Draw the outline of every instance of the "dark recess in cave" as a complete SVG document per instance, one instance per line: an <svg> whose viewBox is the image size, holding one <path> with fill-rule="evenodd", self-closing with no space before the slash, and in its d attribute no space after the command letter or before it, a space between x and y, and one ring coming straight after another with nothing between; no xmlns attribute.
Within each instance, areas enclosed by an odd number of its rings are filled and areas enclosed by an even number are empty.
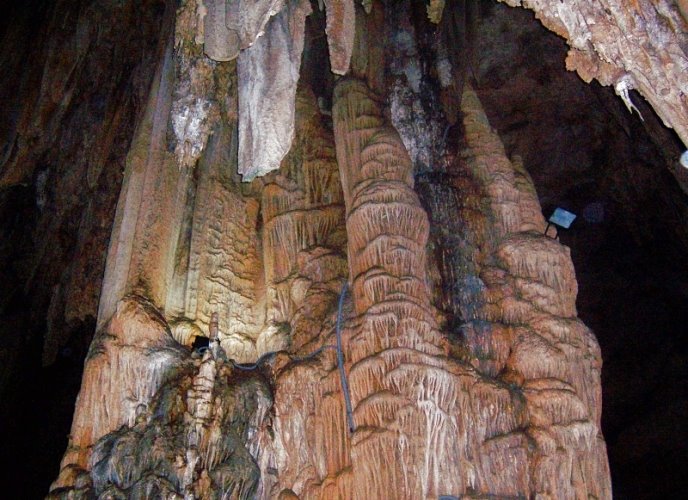
<svg viewBox="0 0 688 500"><path fill-rule="evenodd" d="M98 298L109 238L127 153L159 56L158 42L164 35L164 14L173 1L109 2L50 0L7 3L0 27L0 65L3 69L0 93L0 277L0 458L4 494L14 498L43 498L57 473L66 445L86 354L94 332Z"/></svg>
<svg viewBox="0 0 688 500"><path fill-rule="evenodd" d="M539 25L530 13L484 0L471 32L473 50L463 71L477 91L509 154L521 156L535 183L546 216L559 205L580 215L571 230L561 233L561 241L571 247L579 284L578 310L582 319L595 331L603 351L603 428L608 447L616 498L653 498L670 496L688 487L688 441L687 340L688 264L687 199L666 166L682 148L674 134L658 125L658 119L637 94L633 96L647 123L629 114L611 89L585 83L564 69L565 42ZM59 286L81 268L73 266L83 252L99 255L101 267L86 274L100 279L126 151L152 75L165 2L121 2L121 18L109 19L111 30L86 53L96 64L82 66L67 84L77 92L61 116L53 109L33 109L42 78L64 74L46 64L48 58L67 65L77 56L66 52L63 60L45 47L56 30L68 41L77 15L95 2L36 1L15 3L0 25L0 64L6 74L0 83L0 160L18 153L12 132L25 113L36 113L43 137L19 138L33 141L22 171L29 173L0 188L0 345L0 434L3 483L23 498L42 498L56 474L66 443L82 367L95 324L95 309L67 322ZM83 131L96 136L102 123L110 123L111 148L107 164L91 183L88 162L79 158ZM327 63L324 40L308 40L304 68ZM325 108L334 82L329 72L307 76L312 88L321 89ZM95 235L86 247L78 242L84 231ZM54 341L56 347L44 366L44 350Z"/></svg>

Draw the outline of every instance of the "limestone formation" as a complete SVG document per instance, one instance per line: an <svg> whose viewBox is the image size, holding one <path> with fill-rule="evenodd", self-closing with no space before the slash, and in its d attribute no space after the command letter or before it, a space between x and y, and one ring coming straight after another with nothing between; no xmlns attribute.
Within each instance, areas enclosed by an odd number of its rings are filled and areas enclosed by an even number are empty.
<svg viewBox="0 0 688 500"><path fill-rule="evenodd" d="M280 174L272 174L272 182L266 183L262 199L266 227L264 255L269 302L239 295L240 301L209 299L189 301L182 293L167 294L166 314L171 320L170 330L161 314L147 301L144 310L154 318L162 338L176 354L155 379L136 371L137 377L104 368L105 361L89 361L70 447L52 494L57 499L71 494L188 495L202 499L224 494L246 499L269 489L271 472L259 475L257 465L272 459L274 426L268 414L271 396L260 374L245 374L227 361L223 352L208 351L193 353L177 344L191 345L193 336L220 336L227 355L237 361L254 360L263 353L287 350L305 355L292 359L283 353L269 355L270 365L292 374L291 367L316 367L320 359L332 361L327 349L321 349L320 329L330 330L334 305L345 271L345 259L336 251L344 241L344 222L341 189L335 161L331 135L321 128L320 115L313 94L305 93L298 98L300 138ZM175 267L175 273L183 272L197 277L182 285L196 297L203 297L202 288L214 283L216 292L231 298L254 289L241 288L248 280L239 279L250 269L237 270L239 277L230 272L240 263L238 253L259 247L254 240L238 238L242 230L238 224L220 232L213 228L221 219L232 225L237 210L214 212L211 207L235 207L208 195L210 187L245 203L233 184L202 160L193 218L204 225L191 224L191 240L181 237L179 246L191 245L188 266ZM126 298L100 335L107 340L122 328L130 341L146 349L145 338L136 338L142 322L128 310L143 299ZM264 306L270 324L249 338L251 350L242 349L233 342L232 320L248 323L250 307ZM125 417L114 412L107 427L90 429L81 423L100 416L100 401L108 407L126 408ZM104 392L99 377L109 372L121 383L117 393ZM205 308L187 309L183 318L175 306L177 297ZM133 383L144 396L126 405ZM200 267L194 261L215 261L219 267ZM142 356L139 370L152 369L149 359ZM225 145L220 137L219 146L210 148L222 152ZM125 355L112 348L116 360ZM279 240L281 234L298 236ZM290 187L288 191L277 189L278 185Z"/></svg>
<svg viewBox="0 0 688 500"><path fill-rule="evenodd" d="M299 95L295 104L300 116L297 138L292 151L286 157L280 174L268 177L262 194L263 246L268 306L268 321L274 324L289 323L297 318L301 321L312 321L309 312L298 309L314 307L317 293L336 294L339 290L345 267L340 251L340 246L344 240L344 220L342 195L331 136L322 129L321 117L312 93L303 91ZM300 338L304 333L313 336L317 333L293 325L292 340L297 345L310 342L311 338Z"/></svg>
<svg viewBox="0 0 688 500"><path fill-rule="evenodd" d="M285 5L285 0L196 0L196 16L197 21L195 43L204 44L204 50L208 57L216 61L228 61L236 58L240 50L250 47L263 34L267 24L272 16L276 15Z"/></svg>
<svg viewBox="0 0 688 500"><path fill-rule="evenodd" d="M174 197L180 194L178 184L188 177L188 173L179 171L174 165L166 147L165 139L171 106L172 83L171 79L174 69L174 61L168 44L163 63L158 68L146 113L128 156L122 189L120 193L108 255L98 312L98 331L102 328L114 313L119 301L127 294L138 293L147 297L156 304L160 304L165 292L166 260L168 242L173 235L174 228L181 213ZM161 212L170 218L161 218ZM162 164L167 168L158 168Z"/></svg>
<svg viewBox="0 0 688 500"><path fill-rule="evenodd" d="M363 83L349 80L338 85L335 95L334 116L338 155L347 206L348 255L355 312L360 318L346 349L350 353L352 394L356 424L359 428L352 442L352 493L356 497L367 493L377 498L392 490L404 497L425 497L440 493L437 474L440 462L447 457L429 452L434 440L420 442L416 436L430 429L451 440L453 436L444 434L447 430L442 419L432 422L440 404L434 391L440 383L432 359L444 355L444 345L431 310L425 275L425 244L428 233L427 217L412 189L412 165L400 138L384 121L374 97ZM363 487L371 478L376 465L384 460L380 450L391 450L399 475L391 474Z"/></svg>
<svg viewBox="0 0 688 500"><path fill-rule="evenodd" d="M74 487L78 476L91 468L92 448L98 440L123 426L133 427L142 412L147 412L159 389L169 380L175 377L186 354L173 339L164 320L149 302L139 297L134 296L126 298L120 302L114 315L93 342L85 365L82 388L77 401L68 450L63 459L60 475L53 487Z"/></svg>
<svg viewBox="0 0 688 500"><path fill-rule="evenodd" d="M294 132L294 104L304 41L305 19L310 12L310 2L306 0L294 0L287 3L284 9L270 20L266 27L266 32L248 49L241 52L238 61L239 95L239 171L244 181L249 181L256 177L279 168L279 164L290 148Z"/></svg>
<svg viewBox="0 0 688 500"><path fill-rule="evenodd" d="M199 5L198 10L203 9L203 14L198 17L203 19L203 40L205 52L208 57L217 61L230 61L238 56L241 43L239 36L237 19L238 9L232 7L239 5L239 1L210 0Z"/></svg>
<svg viewBox="0 0 688 500"><path fill-rule="evenodd" d="M326 31L330 55L330 63L332 72L340 75L344 75L348 72L354 43L355 27L356 17L354 0L325 0L327 20L326 27Z"/></svg>
<svg viewBox="0 0 688 500"><path fill-rule="evenodd" d="M238 377L224 361L215 358L207 350L203 356L183 357L173 378L163 385L148 385L158 390L154 397L138 404L130 422L97 439L94 435L87 463L80 467L75 464L65 467L49 498L63 498L69 495L109 497L161 498L254 498L259 486L258 469L254 462L260 452L253 439L259 426L265 421L270 402L269 390L259 376ZM89 414L85 408L81 415L96 418L100 415ZM107 403L117 407L116 400L110 399ZM140 379L139 384L146 384L147 379ZM77 434L81 429L72 429Z"/></svg>
<svg viewBox="0 0 688 500"><path fill-rule="evenodd" d="M96 336L87 359L68 448L51 497L280 498L435 498L442 496L532 498L611 498L605 443L601 433L600 352L594 336L576 316L577 284L568 248L548 236L535 189L522 161L508 157L470 84L435 81L433 57L452 61L446 46L428 55L420 25L412 24L410 2L391 14L377 1L364 8L351 1L325 1L325 27L332 71L347 75L320 89L298 77L305 45L315 61L319 40L305 41L310 2L182 2L143 115L130 148L107 259ZM350 429L335 353L337 323L342 327L344 368L349 383L355 429ZM336 303L346 281L351 288L340 312ZM379 42L388 35L404 44L390 48ZM452 90L463 92L454 101L437 97ZM432 21L438 21L442 2L433 2ZM210 347L193 347L198 337L209 337Z"/></svg>
<svg viewBox="0 0 688 500"><path fill-rule="evenodd" d="M292 144L294 129L294 103L304 41L305 19L311 12L310 2L303 0L271 0L256 2L213 0L197 4L195 17L190 15L190 7L187 2L187 19L195 19L197 35L193 40L204 43L205 53L214 61L228 61L238 57L239 93L239 171L245 182L277 169ZM355 20L354 0L333 0L326 2L327 21L326 30L330 52L331 68L334 73L342 75L348 71L354 44ZM183 128L188 135L202 133L209 103L197 99L193 105L186 106L175 124L175 131Z"/></svg>
<svg viewBox="0 0 688 500"><path fill-rule="evenodd" d="M477 335L472 342L476 361L509 382L521 387L529 420L525 431L537 444L533 472L537 484L555 496L569 496L547 477L554 463L564 457L554 457L548 447L555 443L569 443L586 434L588 442L563 461L572 464L571 474L580 474L575 470L578 466L586 478L593 478L595 496L610 496L608 481L602 479L608 474L605 449L600 432L600 349L591 333L575 316L576 283L568 249L542 235L544 223L529 181L517 168L509 167L498 139L490 129L476 95L469 88L463 97L468 154L466 161L486 191L491 202L494 228L490 233L494 239L495 259L493 264L483 261L483 270L478 276L485 286L482 311L475 315L471 335L495 331L493 339L487 343ZM500 325L507 325L507 345L503 344ZM571 482L572 491L579 492L583 482ZM568 416L563 419L554 415L564 409ZM479 360L486 355L488 364Z"/></svg>
<svg viewBox="0 0 688 500"><path fill-rule="evenodd" d="M688 280L685 196L664 167L683 182L688 171L676 161L688 142L688 3L684 0L499 0L503 3L457 0L87 0L9 3L0 60L7 75L0 85L0 243L0 416L3 470L24 475L3 483L5 497L45 494L49 483L26 484L34 475L54 479L50 498L611 498L608 456L632 473L646 463L660 463L647 493L670 497L669 464L681 455L685 406L680 314ZM581 231L547 232L542 210L577 204ZM593 332L577 317L579 312L600 334L610 384L602 436L602 355ZM572 258L583 272L579 291Z"/></svg>

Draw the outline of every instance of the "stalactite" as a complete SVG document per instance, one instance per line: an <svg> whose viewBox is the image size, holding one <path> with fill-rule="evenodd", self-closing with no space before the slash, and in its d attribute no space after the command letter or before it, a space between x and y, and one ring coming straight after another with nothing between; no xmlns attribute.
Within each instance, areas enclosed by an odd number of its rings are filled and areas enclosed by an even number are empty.
<svg viewBox="0 0 688 500"><path fill-rule="evenodd" d="M330 56L330 65L333 73L341 75L345 75L348 71L353 50L356 18L354 0L325 0L327 20L326 31L328 41Z"/></svg>
<svg viewBox="0 0 688 500"><path fill-rule="evenodd" d="M239 172L246 182L258 176L279 168L280 162L289 150L294 135L294 105L304 40L305 18L310 12L310 3L306 0L293 0L278 14L267 23L265 35L261 37L248 49L241 52L238 61L239 95Z"/></svg>
<svg viewBox="0 0 688 500"><path fill-rule="evenodd" d="M237 10L229 7L241 3L237 1L217 0L207 0L198 7L204 9L203 41L205 53L212 59L218 61L230 61L238 56L241 44L235 18L232 17L238 14Z"/></svg>
<svg viewBox="0 0 688 500"><path fill-rule="evenodd" d="M262 35L269 20L284 8L286 0L196 0L196 7L195 11L197 20L195 42L204 44L204 49L209 58L218 61L228 61L237 57L240 50L248 48Z"/></svg>

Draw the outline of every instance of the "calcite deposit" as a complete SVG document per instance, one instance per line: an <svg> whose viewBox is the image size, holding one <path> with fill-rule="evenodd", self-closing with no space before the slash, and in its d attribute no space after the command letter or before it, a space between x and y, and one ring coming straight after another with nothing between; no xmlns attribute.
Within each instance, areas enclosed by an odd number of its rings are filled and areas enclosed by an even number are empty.
<svg viewBox="0 0 688 500"><path fill-rule="evenodd" d="M280 163L290 148L294 132L294 104L304 41L305 19L311 9L308 0L289 1L286 7L268 22L265 34L251 47L241 53L238 60L239 90L239 172L246 182L256 177L279 168Z"/></svg>
<svg viewBox="0 0 688 500"><path fill-rule="evenodd" d="M294 103L304 41L305 18L312 11L309 0L267 0L258 2L210 0L196 3L195 16L190 15L194 5L187 5L185 13L196 33L194 41L203 44L205 53L214 61L229 61L238 57L239 95L239 162L238 171L246 182L279 168L280 163L291 147L294 131ZM330 0L325 2L327 21L325 31L328 39L331 71L342 76L348 71L353 48L355 27L355 13L354 0Z"/></svg>
<svg viewBox="0 0 688 500"><path fill-rule="evenodd" d="M522 164L508 159L472 88L450 83L462 95L462 146L452 153L440 144L448 134L435 132L431 143L414 137L422 132L401 115L404 92L394 97L390 122L385 99L384 57L390 57L391 75L414 96L421 92L422 64L417 58L408 72L395 61L415 52L380 49L371 28L383 29L378 4L357 29L358 42L347 50L342 26L352 29L351 3L327 2L327 41L354 55L352 75L339 80L333 89L331 116L310 88L296 89L309 5L291 1L266 22L265 34L239 54L238 65L207 64L192 30L178 24L175 47L162 59L145 117L131 151L117 213L102 294L97 335L88 357L70 440L52 497L80 494L142 496L352 498L435 498L441 495L478 495L607 498L611 496L605 446L600 430L600 354L593 335L575 316L576 281L567 248L543 234L545 224L533 186ZM350 392L343 392L335 355L335 324L343 324L342 355ZM414 169L450 176L443 186L425 183L415 189ZM166 123L185 120L172 139L191 145L169 151ZM422 115L430 130L443 130L441 110ZM191 114L212 133L199 140L189 131ZM336 302L346 279L352 288L338 317ZM205 16L206 54L211 16L218 16L215 3ZM179 17L192 27L194 18L188 1ZM447 326L447 313L463 319L458 332ZM192 350L201 337L209 337L210 347ZM201 115L189 104L201 100L207 103ZM247 187L244 181L279 167ZM339 59L332 70L344 74L347 65ZM173 77L174 64L191 75ZM270 148L274 137L283 141L278 152ZM411 157L404 143L415 144ZM444 199L462 201L460 208Z"/></svg>
<svg viewBox="0 0 688 500"><path fill-rule="evenodd" d="M327 20L326 29L330 58L331 71L342 76L348 72L354 43L356 10L354 0L323 0L326 6Z"/></svg>
<svg viewBox="0 0 688 500"><path fill-rule="evenodd" d="M85 11L58 1L45 33L62 33L41 49L46 70L15 84L39 106L32 113L13 106L7 124L1 124L0 187L32 186L38 222L30 236L36 252L15 266L26 275L22 293L32 296L32 316L47 315L42 354L46 364L65 354L69 338L64 325L78 323L93 336L85 361L67 447L48 498L441 498L612 498L611 479L601 421L601 352L594 334L577 316L578 286L570 251L547 226L526 159L511 153L491 125L475 81L472 35L479 9L465 1L397 2L338 0L183 0L90 6ZM669 1L503 0L509 5L532 9L545 26L565 38L570 48L566 65L586 80L612 86L631 112L644 109L633 89L642 94L684 143L688 143L686 3ZM149 28L122 42L107 24L108 17L133 25L140 16ZM115 60L120 71L108 82L88 83L102 71L93 60ZM87 86L82 107L70 108L75 79ZM8 356L2 343L2 368L20 366L20 356ZM3 291L0 312L21 300ZM51 269L52 259L70 262L66 269ZM93 116L97 126L81 127L84 116ZM0 192L2 214L12 200ZM25 324L18 320L9 327L21 332ZM128 56L109 49L122 45Z"/></svg>

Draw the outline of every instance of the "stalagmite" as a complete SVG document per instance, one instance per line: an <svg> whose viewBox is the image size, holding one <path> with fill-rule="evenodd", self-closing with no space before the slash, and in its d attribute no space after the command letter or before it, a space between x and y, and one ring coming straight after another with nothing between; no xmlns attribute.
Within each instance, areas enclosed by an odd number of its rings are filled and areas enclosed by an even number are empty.
<svg viewBox="0 0 688 500"><path fill-rule="evenodd" d="M527 321L535 331L561 334L570 348L559 341L556 348L549 347L549 341L525 331L498 328L497 322L511 323L509 307L491 312L490 303L505 293L504 304L511 303L510 289L495 289L489 279L483 293L494 295L481 304L479 297L469 295L477 318L494 316L494 322L485 323L479 337L467 338L468 348L476 348L475 341L501 333L498 341L484 346L487 357L492 349L504 349L489 372L494 376L518 384L507 390L500 382L476 376L474 369L444 358L432 339L439 340L424 287L394 286L389 274L399 269L412 281L418 260L403 261L399 243L410 246L424 236L416 224L396 225L400 216L390 218L384 207L355 223L359 196L367 206L415 204L414 197L377 189L369 177L381 171L388 190L406 187L409 161L397 136L384 131L384 120L376 111L374 97L361 82L347 81L337 86L334 119L344 192L347 201L350 266L355 285L354 304L360 316L350 321L348 355L356 424L360 430L347 440L342 398L328 396L337 386L331 370L317 385L307 366L280 376L275 407L279 416L273 443L277 469L281 472L271 491L291 491L307 497L378 495L392 491L399 498L470 491L501 495L543 495L566 496L589 491L598 497L610 496L603 442L599 438L598 406L599 373L591 372L586 358L600 359L593 339L580 323L538 315L530 302L522 302L519 321ZM471 95L464 96L468 116L466 126L470 135L469 164L491 201L486 210L493 211L495 239L479 261L488 267L501 242L523 232L522 239L546 246L537 255L546 262L558 262L559 245L529 231L543 229L544 224L526 176L509 163ZM561 291L568 289L572 276L558 268L533 268L518 258L498 278L504 282L539 279ZM395 247L378 246L378 253L366 253L367 242L377 227L396 238L405 235ZM324 450L308 442L309 428L317 421L331 440ZM308 387L329 397L302 397L296 381L308 381ZM573 373L587 373L581 378L592 381L593 391L569 376ZM390 248L400 257L377 260ZM569 452L545 459L560 445ZM367 274L363 269L379 261L377 273ZM406 461L425 464L423 470L405 466ZM522 358L508 357L511 344ZM541 446L539 453L531 450L532 439ZM547 384L547 375L564 380ZM385 438L387 428L396 430L394 436ZM288 414L280 409L304 408ZM554 362L535 362L541 356ZM477 231L475 237L485 237L488 233ZM373 245L383 240L372 235ZM442 475L434 466L442 462ZM563 479L575 475L573 484ZM486 366L475 360L476 369ZM561 477L551 473L562 469ZM384 299L391 291L393 300Z"/></svg>
<svg viewBox="0 0 688 500"><path fill-rule="evenodd" d="M202 358L186 359L178 371L174 382L163 385L146 407L137 413L135 420L112 431L93 443L90 461L83 469L72 467L64 468L59 482L54 485L50 498L69 498L71 494L91 496L126 496L140 498L209 498L226 497L246 499L254 497L258 489L258 471L254 461L260 458L257 452L253 457L249 452L252 437L265 419L270 403L268 388L259 377L250 376L236 381L227 365L207 352Z"/></svg>
<svg viewBox="0 0 688 500"><path fill-rule="evenodd" d="M538 203L518 163L512 166L504 155L503 147L489 125L475 93L468 87L462 99L468 149L466 160L490 199L497 231L492 232L498 267L506 271L492 271L490 261L483 261L484 271L479 274L484 283L484 314L477 313L479 320L514 326L507 338L494 345L500 346L494 354L502 364L491 369L508 376L522 386L529 420L527 433L533 437L539 448L531 459L535 489L556 496L567 495L564 485L548 476L545 468L553 466L552 460L578 461L594 481L573 483L570 487L578 494L591 487L604 497L610 495L608 482L601 479L608 473L604 444L599 433L600 417L600 353L590 331L575 318L576 281L567 249L543 235L544 221L539 211L532 210ZM550 441L568 451L557 459L550 457ZM583 422L587 439L578 442L579 429L573 422ZM545 407L536 397L547 394ZM507 358L499 352L509 352Z"/></svg>

